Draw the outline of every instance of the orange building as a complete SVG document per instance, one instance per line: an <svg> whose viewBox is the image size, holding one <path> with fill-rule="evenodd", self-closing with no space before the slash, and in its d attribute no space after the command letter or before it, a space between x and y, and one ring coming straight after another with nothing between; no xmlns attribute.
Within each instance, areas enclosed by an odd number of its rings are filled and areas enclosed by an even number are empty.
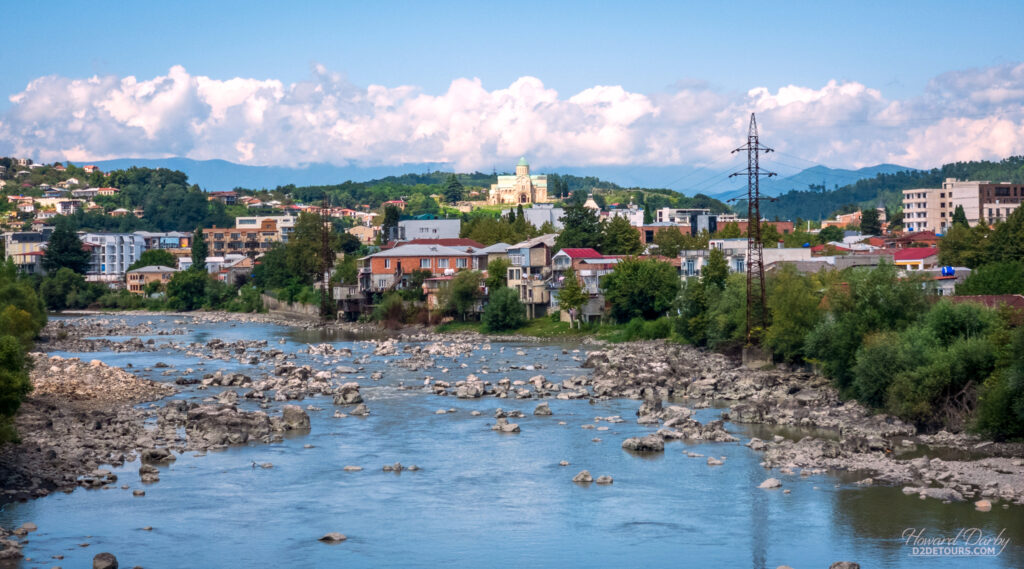
<svg viewBox="0 0 1024 569"><path fill-rule="evenodd" d="M451 275L458 271L474 268L474 254L469 248L422 244L399 246L376 253L360 259L360 287L362 291L378 291L393 288L402 288L407 285L409 274L416 270L429 271L433 277Z"/></svg>
<svg viewBox="0 0 1024 569"><path fill-rule="evenodd" d="M228 254L244 254L253 258L269 250L273 244L280 241L280 235L277 230L277 222L272 219L263 219L259 228L212 228L203 230L204 239L212 256L222 256Z"/></svg>

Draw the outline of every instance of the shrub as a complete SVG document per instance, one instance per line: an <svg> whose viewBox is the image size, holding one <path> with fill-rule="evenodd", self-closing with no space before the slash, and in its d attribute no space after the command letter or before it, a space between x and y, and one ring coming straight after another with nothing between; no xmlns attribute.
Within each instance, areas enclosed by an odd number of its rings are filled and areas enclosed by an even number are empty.
<svg viewBox="0 0 1024 569"><path fill-rule="evenodd" d="M406 312L403 300L400 294L393 292L384 296L380 302L374 309L372 317L375 321L382 322L385 328L393 329L398 328L404 323Z"/></svg>
<svg viewBox="0 0 1024 569"><path fill-rule="evenodd" d="M491 293L490 300L483 314L483 320L485 327L488 331L499 331L512 330L523 326L526 321L526 310L517 293L508 287L501 287Z"/></svg>

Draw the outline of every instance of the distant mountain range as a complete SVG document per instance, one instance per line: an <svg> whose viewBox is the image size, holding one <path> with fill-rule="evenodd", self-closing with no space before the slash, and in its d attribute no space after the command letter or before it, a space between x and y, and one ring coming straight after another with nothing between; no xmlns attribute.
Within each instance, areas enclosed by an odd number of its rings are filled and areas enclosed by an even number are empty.
<svg viewBox="0 0 1024 569"><path fill-rule="evenodd" d="M444 163L423 163L388 166L363 167L354 165L338 166L327 164L312 164L292 167L278 166L253 166L234 163L223 160L196 160L185 158L147 159L137 157L90 162L105 171L128 168L132 166L179 170L187 174L190 181L209 191L228 190L238 187L257 189L293 184L299 186L338 184L349 180L359 182L383 178L387 176L438 171L452 171L452 165ZM607 166L542 168L537 172L592 176L626 187L667 188L677 189L688 196L697 192L676 184L678 180L699 178L705 172L685 166ZM810 185L824 185L827 191L873 177L880 173L891 173L910 169L897 165L884 164L855 170L837 169L815 166L788 177L762 180L761 191L766 195L777 196L792 190L807 190ZM715 185L701 185L699 192L723 199L745 196L746 187L735 186L735 180L724 179Z"/></svg>
<svg viewBox="0 0 1024 569"><path fill-rule="evenodd" d="M893 164L882 164L853 170L829 168L824 166L814 166L791 176L780 178L775 177L762 179L760 183L760 192L764 195L776 197L791 191L806 191L810 189L818 191L832 191L854 183L860 180L873 178L880 174L891 174L903 171L914 171L915 169ZM731 191L714 195L717 199L745 198L747 190L746 184Z"/></svg>

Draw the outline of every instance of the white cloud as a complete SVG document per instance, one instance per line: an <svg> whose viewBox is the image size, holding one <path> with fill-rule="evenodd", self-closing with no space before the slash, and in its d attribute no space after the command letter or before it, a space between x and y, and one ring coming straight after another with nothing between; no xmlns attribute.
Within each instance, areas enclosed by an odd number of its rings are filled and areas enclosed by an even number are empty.
<svg viewBox="0 0 1024 569"><path fill-rule="evenodd" d="M443 162L464 170L506 165L522 154L536 164L554 166L619 165L707 165L718 161L743 142L750 111L756 111L765 141L787 155L839 167L861 166L886 161L926 168L948 161L1003 157L1024 152L1024 63L946 73L933 79L920 96L902 100L888 100L880 90L855 82L830 81L821 87L789 85L773 90L758 86L745 93L722 93L701 82L680 82L668 93L639 94L615 85L598 85L574 94L560 94L535 77L521 77L506 88L487 91L479 79L456 78L445 93L430 95L413 86L354 86L340 74L315 65L309 80L288 85L273 79L237 78L222 80L189 74L182 66L173 66L166 75L145 79L107 76L77 79L54 76L39 77L10 98L10 108L0 116L0 153L29 156L42 161L140 157L185 156L198 159L220 158L249 164L282 165L317 162L367 165Z"/></svg>

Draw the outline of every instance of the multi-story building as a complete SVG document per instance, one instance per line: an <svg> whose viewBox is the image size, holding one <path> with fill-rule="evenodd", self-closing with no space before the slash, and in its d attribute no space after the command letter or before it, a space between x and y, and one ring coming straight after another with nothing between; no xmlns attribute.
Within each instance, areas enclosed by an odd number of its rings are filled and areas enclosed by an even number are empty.
<svg viewBox="0 0 1024 569"><path fill-rule="evenodd" d="M940 188L903 190L904 226L906 231L931 231L942 233L952 224L952 219L957 207L962 207L969 225L974 226L984 219L987 224L1006 220L1019 206L1024 198L1024 185L1007 183L994 183L987 181L962 181L948 177Z"/></svg>
<svg viewBox="0 0 1024 569"><path fill-rule="evenodd" d="M532 318L543 315L550 303L550 293L546 282L551 276L551 251L554 246L556 234L547 234L509 246L507 252L509 260L508 277L508 286L518 293L522 302L526 305L528 317Z"/></svg>
<svg viewBox="0 0 1024 569"><path fill-rule="evenodd" d="M215 226L212 228L203 230L204 239L212 256L222 256L228 254L242 254L254 258L266 252L276 243L280 241L280 235L277 229L276 222L272 220L264 220L258 228L245 229L235 228L219 228Z"/></svg>
<svg viewBox="0 0 1024 569"><path fill-rule="evenodd" d="M385 236L388 241L409 241L417 239L448 239L459 238L461 227L461 219L412 219L398 221L397 234Z"/></svg>
<svg viewBox="0 0 1024 569"><path fill-rule="evenodd" d="M412 244L398 246L375 253L360 259L359 283L361 291L377 292L394 288L403 288L408 285L409 274L416 270L429 271L435 277L451 275L460 270L472 269L475 253L472 248L425 244Z"/></svg>
<svg viewBox="0 0 1024 569"><path fill-rule="evenodd" d="M124 283L124 276L128 267L141 257L142 253L145 249L145 239L139 235L123 233L85 233L80 235L82 242L90 251L91 255L89 267L86 276L87 280L117 285Z"/></svg>
<svg viewBox="0 0 1024 569"><path fill-rule="evenodd" d="M249 229L269 227L268 221L274 222L281 242L287 243L291 234L294 231L295 223L298 217L294 215L279 215L275 216L245 216L235 218L237 229Z"/></svg>
<svg viewBox="0 0 1024 569"><path fill-rule="evenodd" d="M179 232L175 231L167 232L158 232L136 231L132 233L139 236L144 239L146 250L154 249L167 250L174 254L184 254L191 248L192 233L188 232Z"/></svg>
<svg viewBox="0 0 1024 569"><path fill-rule="evenodd" d="M42 274L42 257L45 251L45 247L53 228L48 227L41 231L23 231L3 233L4 251L6 258L12 259L19 271L29 274Z"/></svg>
<svg viewBox="0 0 1024 569"><path fill-rule="evenodd" d="M160 282L165 288L178 270L179 269L157 265L138 268L127 272L126 277L127 290L134 294L145 294L145 287L151 282Z"/></svg>

